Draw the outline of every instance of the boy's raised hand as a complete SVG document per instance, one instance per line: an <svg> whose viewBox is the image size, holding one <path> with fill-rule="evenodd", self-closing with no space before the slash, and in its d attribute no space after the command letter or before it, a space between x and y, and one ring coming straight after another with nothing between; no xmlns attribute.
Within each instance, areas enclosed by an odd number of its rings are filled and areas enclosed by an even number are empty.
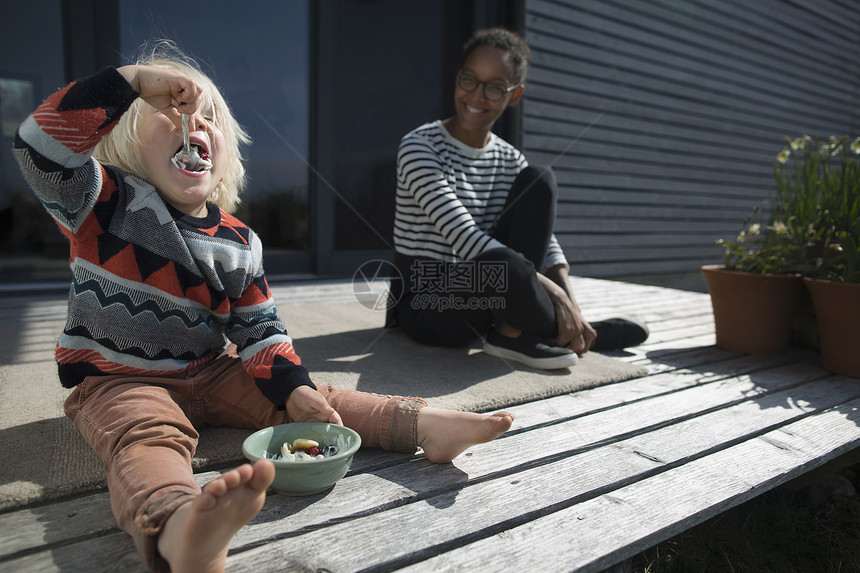
<svg viewBox="0 0 860 573"><path fill-rule="evenodd" d="M129 83L142 99L157 109L164 109L171 105L177 108L181 113L192 114L197 110L203 89L193 80L179 71L158 66L136 65L129 65L116 69Z"/></svg>
<svg viewBox="0 0 860 573"><path fill-rule="evenodd" d="M342 425L342 420L340 416L318 391L308 386L300 386L292 391L286 402L286 409L291 421L296 422L324 422Z"/></svg>

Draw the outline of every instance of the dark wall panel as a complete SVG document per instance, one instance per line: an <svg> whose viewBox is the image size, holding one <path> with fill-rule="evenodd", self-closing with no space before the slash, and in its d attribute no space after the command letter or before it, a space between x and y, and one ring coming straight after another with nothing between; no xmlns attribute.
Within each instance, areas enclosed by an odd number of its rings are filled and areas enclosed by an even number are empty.
<svg viewBox="0 0 860 573"><path fill-rule="evenodd" d="M786 136L858 135L860 124L860 4L846 1L743 0L526 0L525 34L534 54L522 111L524 151L530 162L552 164L561 186L557 234L577 275L603 277L696 272L701 265L722 261L716 238L736 236L745 217L771 193L773 161Z"/></svg>

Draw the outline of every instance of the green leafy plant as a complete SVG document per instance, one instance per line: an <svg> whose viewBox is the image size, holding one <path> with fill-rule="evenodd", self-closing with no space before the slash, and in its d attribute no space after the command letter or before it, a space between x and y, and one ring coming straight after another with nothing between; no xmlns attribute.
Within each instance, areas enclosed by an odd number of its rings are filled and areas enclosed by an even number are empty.
<svg viewBox="0 0 860 573"><path fill-rule="evenodd" d="M802 260L798 247L803 241L804 230L798 227L796 218L783 220L773 211L765 224L761 223L762 209L756 206L751 217L744 222L743 227L735 241L720 239L716 243L724 248L724 262L726 269L761 274L789 274L801 272Z"/></svg>
<svg viewBox="0 0 860 573"><path fill-rule="evenodd" d="M774 170L779 208L796 217L799 223L807 227L806 242L801 246L804 265L804 274L845 282L860 282L860 193L860 165L856 156L860 153L860 136L850 142L848 136L837 138L832 136L825 140L804 136L793 140L789 139L777 156Z"/></svg>
<svg viewBox="0 0 860 573"><path fill-rule="evenodd" d="M774 164L775 191L770 201L766 224L759 221L762 216L761 207L756 208L735 241L718 240L725 251L726 269L760 273L796 273L846 282L860 282L860 164L857 157L860 152L860 137L849 142L849 136L821 140L805 135L796 139L786 138L786 143L777 155Z"/></svg>

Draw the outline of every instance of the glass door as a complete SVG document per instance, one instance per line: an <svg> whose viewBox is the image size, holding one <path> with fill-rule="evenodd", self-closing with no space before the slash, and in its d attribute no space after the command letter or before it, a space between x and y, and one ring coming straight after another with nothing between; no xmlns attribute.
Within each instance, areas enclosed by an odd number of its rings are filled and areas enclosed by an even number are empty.
<svg viewBox="0 0 860 573"><path fill-rule="evenodd" d="M350 276L364 261L391 258L397 151L402 136L421 124L448 116L452 112L453 82L463 41L477 28L507 22L521 12L522 1L443 0L428 2L389 0L288 1L264 0L239 5L228 0L211 0L187 19L177 12L175 1L106 0L97 12L62 0L34 0L10 4L0 27L0 105L3 145L0 155L0 281L68 281L68 244L27 188L10 153L16 126L40 101L70 80L94 73L105 66L130 63L143 44L162 38L172 39L213 77L254 142L246 151L246 165L250 180L237 215L260 235L265 250L266 270L270 278L308 274Z"/></svg>
<svg viewBox="0 0 860 573"><path fill-rule="evenodd" d="M270 278L312 271L309 184L310 17L308 1L259 0L242 6L228 0L212 0L187 18L177 11L176 3L168 0L152 0L145 3L125 1L120 3L120 39L123 58L128 59L147 41L163 37L174 39L187 54L193 56L221 89L239 122L252 137L252 145L245 150L245 161L249 182L242 197L242 205L235 214L259 235L264 246L266 271Z"/></svg>
<svg viewBox="0 0 860 573"><path fill-rule="evenodd" d="M4 5L4 16L0 28L0 245L0 284L43 281L69 281L70 275L68 260L68 242L28 187L13 156L13 140L18 127L40 102L65 83L62 10L60 0L35 0L28 2L15 2Z"/></svg>
<svg viewBox="0 0 860 573"><path fill-rule="evenodd" d="M319 233L317 244L317 269L319 273L350 275L364 263L376 259L390 259L393 254L392 237L396 181L396 155L401 137L419 125L448 116L453 110L453 79L461 46L473 25L473 2L405 2L397 0L314 2L316 29L315 93L314 162L318 171L312 183L315 198L314 223Z"/></svg>

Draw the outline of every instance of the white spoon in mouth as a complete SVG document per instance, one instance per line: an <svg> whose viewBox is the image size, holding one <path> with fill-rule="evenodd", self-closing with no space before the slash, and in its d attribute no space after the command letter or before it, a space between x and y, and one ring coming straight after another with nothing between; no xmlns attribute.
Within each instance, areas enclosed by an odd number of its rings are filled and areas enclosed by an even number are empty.
<svg viewBox="0 0 860 573"><path fill-rule="evenodd" d="M183 148L175 154L172 161L177 168L192 172L205 170L209 170L213 167L211 161L202 158L196 149L192 148L189 139L189 114L181 114L181 125L183 137Z"/></svg>

